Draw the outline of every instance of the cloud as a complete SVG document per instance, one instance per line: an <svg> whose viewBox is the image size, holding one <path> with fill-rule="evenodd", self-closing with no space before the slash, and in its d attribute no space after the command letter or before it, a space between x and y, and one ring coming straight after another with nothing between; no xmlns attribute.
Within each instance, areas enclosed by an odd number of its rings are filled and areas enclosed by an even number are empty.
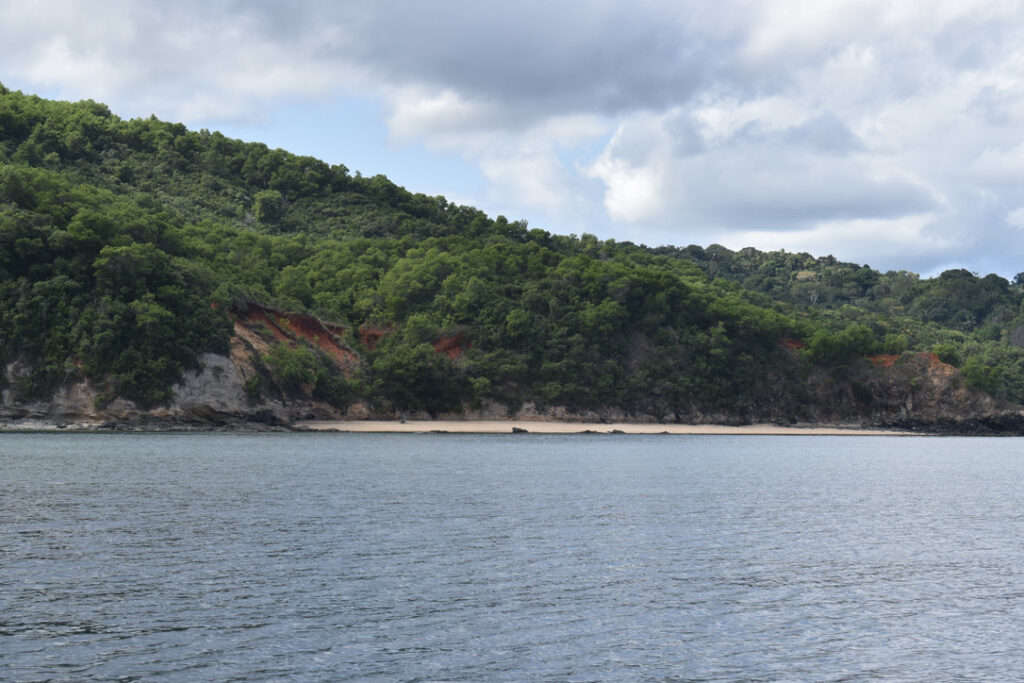
<svg viewBox="0 0 1024 683"><path fill-rule="evenodd" d="M856 219L904 217L933 211L942 198L911 172L893 167L860 150L862 145L843 123L827 112L778 130L754 120L724 136L713 123L704 127L708 132L702 137L694 131L700 124L692 116L690 124L681 124L686 115L673 111L664 117L639 116L624 122L600 158L587 171L607 185L605 204L611 217L629 223L648 223L661 227L693 228L794 230L806 228L809 223ZM680 138L687 141L683 149L675 144Z"/></svg>
<svg viewBox="0 0 1024 683"><path fill-rule="evenodd" d="M725 51L719 46L736 40L726 21L705 2L687 3L687 9L670 2L542 2L535 0L503 4L474 2L410 3L385 0L374 4L375 10L369 15L363 53L368 64L399 82L453 88L475 99L486 99L549 113L586 112L607 114L644 108L658 108L694 93L708 76L707 65ZM713 26L719 29L713 34L705 30Z"/></svg>
<svg viewBox="0 0 1024 683"><path fill-rule="evenodd" d="M310 21L301 25L261 9L258 4L201 3L192 0L163 4L112 0L107 2L0 3L0 51L6 72L65 97L101 99L132 116L154 112L165 117L188 121L217 119L252 120L264 104L276 98L328 96L338 86L357 81L361 74L355 65L317 59L324 46L343 42L346 23L319 25Z"/></svg>
<svg viewBox="0 0 1024 683"><path fill-rule="evenodd" d="M762 247L806 245L888 268L910 259L926 270L959 258L965 266L1018 270L1024 160L1019 141L1024 115L1024 9L1019 0L942 0L901 2L833 0L694 0L576 0L495 4L461 0L420 3L397 0L300 0L293 3L179 0L175 3L111 1L0 3L0 78L61 96L103 100L125 116L150 114L213 128L219 121L251 122L297 101L325 107L340 95L370 98L383 105L392 143L457 154L477 168L487 184L478 202L513 217L540 214L554 231L587 231L637 241L754 241Z"/></svg>

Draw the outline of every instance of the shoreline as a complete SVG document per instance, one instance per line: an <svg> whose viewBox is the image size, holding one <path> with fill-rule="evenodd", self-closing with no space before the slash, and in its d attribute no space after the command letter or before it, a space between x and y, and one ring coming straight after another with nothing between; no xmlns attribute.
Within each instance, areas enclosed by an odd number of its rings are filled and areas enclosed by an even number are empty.
<svg viewBox="0 0 1024 683"><path fill-rule="evenodd" d="M511 420L408 420L404 422L392 420L306 420L293 423L295 428L302 431L344 432L355 433L435 433L490 434L529 433L538 434L663 434L686 435L753 435L890 436L922 436L930 433L858 427L854 426L782 426L768 423L736 426L707 424L615 423L598 423L515 419Z"/></svg>
<svg viewBox="0 0 1024 683"><path fill-rule="evenodd" d="M0 434L25 433L242 433L297 433L320 432L324 433L491 434L527 433L557 435L585 434L682 435L821 436L943 436L943 431L920 431L866 427L855 424L836 424L826 425L806 423L791 425L764 423L741 425L658 423L604 423L560 420L531 417L507 419L426 419L401 421L397 419L361 420L340 420L318 419L297 421L289 424L234 421L207 423L153 420L95 421L90 420L58 422L38 419L0 420Z"/></svg>

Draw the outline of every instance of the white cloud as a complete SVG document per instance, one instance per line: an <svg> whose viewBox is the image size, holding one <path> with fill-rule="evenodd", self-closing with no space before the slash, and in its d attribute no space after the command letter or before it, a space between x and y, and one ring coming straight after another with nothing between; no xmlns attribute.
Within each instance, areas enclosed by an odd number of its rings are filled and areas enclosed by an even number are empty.
<svg viewBox="0 0 1024 683"><path fill-rule="evenodd" d="M156 113L161 117L191 122L209 120L249 120L259 117L260 108L276 98L327 96L340 87L358 82L363 73L356 63L321 58L327 49L345 41L344 25L307 23L299 34L290 34L256 5L231 5L184 0L172 4L137 2L56 2L0 3L0 58L5 65L0 80L10 74L71 99L90 98L106 101L117 111L132 116Z"/></svg>
<svg viewBox="0 0 1024 683"><path fill-rule="evenodd" d="M746 230L757 226L781 231L803 229L810 223L859 218L900 217L931 211L943 198L910 171L859 151L860 142L838 119L826 112L785 128L772 128L758 120L728 127L728 136L719 125L685 151L673 147L681 112L671 112L664 117L638 116L624 121L601 157L587 171L607 185L605 204L613 218L630 223L649 223L654 227L678 226L679 230L705 228ZM735 118L732 111L718 118ZM706 119L700 111L694 118Z"/></svg>
<svg viewBox="0 0 1024 683"><path fill-rule="evenodd" d="M1018 230L1024 230L1024 207L1018 207L1008 212L1006 218L1007 223Z"/></svg>
<svg viewBox="0 0 1024 683"><path fill-rule="evenodd" d="M490 206L517 205L539 210L552 219L563 221L576 231L585 227L578 219L591 213L584 195L586 191L575 168L562 160L560 151L609 134L609 125L594 115L587 114L534 117L521 109L483 100L470 100L451 90L434 91L418 87L388 88L386 99L390 110L389 129L399 143L421 140L431 149L457 154L477 165L491 189L485 200Z"/></svg>

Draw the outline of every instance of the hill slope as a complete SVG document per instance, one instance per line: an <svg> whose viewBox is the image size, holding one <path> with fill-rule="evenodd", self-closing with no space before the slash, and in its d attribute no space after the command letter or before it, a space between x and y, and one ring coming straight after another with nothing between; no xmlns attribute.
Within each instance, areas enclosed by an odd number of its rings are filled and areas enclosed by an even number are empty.
<svg viewBox="0 0 1024 683"><path fill-rule="evenodd" d="M1020 287L1000 278L953 271L931 280L801 255L693 247L654 249L584 236L561 236L397 187L382 176L364 178L342 167L154 119L123 121L101 104L52 102L0 88L0 362L4 412L9 418L160 417L185 421L247 419L282 421L313 415L543 411L642 420L701 421L826 421L1012 429L1024 389Z"/></svg>

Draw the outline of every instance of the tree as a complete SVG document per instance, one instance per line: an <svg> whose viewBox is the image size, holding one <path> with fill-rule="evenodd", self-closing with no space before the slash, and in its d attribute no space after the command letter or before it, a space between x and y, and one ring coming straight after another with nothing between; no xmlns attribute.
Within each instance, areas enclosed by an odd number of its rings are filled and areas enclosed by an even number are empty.
<svg viewBox="0 0 1024 683"><path fill-rule="evenodd" d="M264 356L263 360L283 387L289 390L296 390L305 384L311 384L315 379L318 365L315 355L308 349L302 346L293 349L284 344L278 343L271 347L269 353Z"/></svg>
<svg viewBox="0 0 1024 683"><path fill-rule="evenodd" d="M265 225L272 226L277 225L284 216L284 199L280 191L273 189L268 189L256 193L254 204L254 213L256 220Z"/></svg>

